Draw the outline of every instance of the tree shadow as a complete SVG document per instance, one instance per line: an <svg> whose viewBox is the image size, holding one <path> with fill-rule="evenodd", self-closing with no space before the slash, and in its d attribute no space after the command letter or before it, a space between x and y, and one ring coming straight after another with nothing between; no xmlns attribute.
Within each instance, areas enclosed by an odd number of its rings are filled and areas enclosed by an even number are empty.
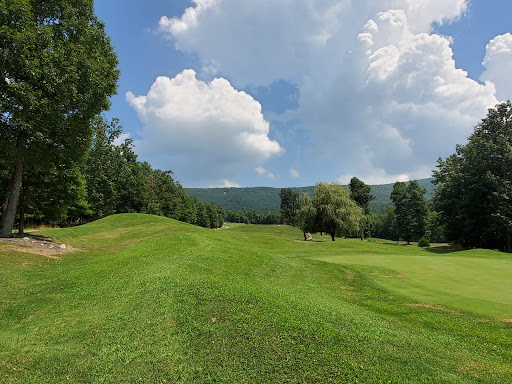
<svg viewBox="0 0 512 384"><path fill-rule="evenodd" d="M435 247L425 248L426 251L437 254L446 254L460 251L459 249L455 249L449 245L445 245L447 246L441 246Z"/></svg>
<svg viewBox="0 0 512 384"><path fill-rule="evenodd" d="M22 236L15 235L14 237L16 238L20 238L27 237L31 239L42 241L51 241L51 239L49 237L41 235L35 234L28 232L27 234L27 232Z"/></svg>

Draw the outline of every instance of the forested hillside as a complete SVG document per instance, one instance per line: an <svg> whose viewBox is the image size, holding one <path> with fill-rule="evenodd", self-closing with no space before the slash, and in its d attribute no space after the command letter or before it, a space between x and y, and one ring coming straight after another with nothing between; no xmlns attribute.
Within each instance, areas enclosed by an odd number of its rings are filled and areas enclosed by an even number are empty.
<svg viewBox="0 0 512 384"><path fill-rule="evenodd" d="M191 196L203 202L213 202L220 205L223 209L234 210L244 209L257 210L269 210L278 211L280 208L280 198L279 196L280 188L262 187L254 187L250 188L186 188L186 192ZM385 207L391 203L390 196L394 184L372 185L371 192L376 198L370 203L370 209L372 213L385 213ZM435 186L431 183L433 179L432 178L417 180L421 187L427 189L426 196L430 200ZM316 186L308 186L306 187L297 187L291 189L301 194L308 193L311 197Z"/></svg>

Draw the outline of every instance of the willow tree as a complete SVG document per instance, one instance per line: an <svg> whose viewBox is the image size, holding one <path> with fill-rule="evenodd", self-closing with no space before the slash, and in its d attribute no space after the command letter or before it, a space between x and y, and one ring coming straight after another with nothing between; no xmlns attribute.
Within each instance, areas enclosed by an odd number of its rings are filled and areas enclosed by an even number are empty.
<svg viewBox="0 0 512 384"><path fill-rule="evenodd" d="M338 184L317 183L312 200L307 196L300 199L300 208L298 212L298 219L300 228L305 232L325 232L330 234L334 242L336 236L340 237L344 235L349 235L358 232L364 218L363 211L349 196L348 191Z"/></svg>
<svg viewBox="0 0 512 384"><path fill-rule="evenodd" d="M5 237L10 235L14 223L24 170L36 163L41 170L57 166L63 169L73 168L88 148L91 136L91 119L109 106L109 97L115 93L118 76L117 58L101 23L94 15L93 0L70 0L52 1L30 0L2 0L0 5L0 140L2 147L0 163L8 169L0 226L0 236Z"/></svg>
<svg viewBox="0 0 512 384"><path fill-rule="evenodd" d="M307 240L307 236L306 233L313 233L318 232L318 217L316 208L314 207L311 199L308 194L306 194L299 198L299 208L297 211L296 216L299 228L303 231L304 235L304 240Z"/></svg>

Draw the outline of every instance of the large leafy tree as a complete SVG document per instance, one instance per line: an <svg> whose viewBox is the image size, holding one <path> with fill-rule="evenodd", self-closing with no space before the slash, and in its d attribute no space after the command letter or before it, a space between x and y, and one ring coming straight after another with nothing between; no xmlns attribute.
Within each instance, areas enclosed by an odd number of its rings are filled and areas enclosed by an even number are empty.
<svg viewBox="0 0 512 384"><path fill-rule="evenodd" d="M42 170L54 167L73 169L88 147L91 135L90 120L96 115L109 107L109 96L115 93L118 76L117 59L103 26L94 14L93 0L70 0L52 1L30 0L5 0L0 2L0 140L2 147L0 163L8 169L7 181L0 225L0 236L9 236L14 222L24 171L35 163Z"/></svg>
<svg viewBox="0 0 512 384"><path fill-rule="evenodd" d="M436 208L440 215L440 220L444 225L448 239L470 247L484 247L505 249L508 253L512 251L512 103L508 101L489 110L487 115L476 127L465 146L457 145L456 152L445 160L439 159L434 178L437 185L435 198Z"/></svg>
<svg viewBox="0 0 512 384"><path fill-rule="evenodd" d="M318 222L319 218L317 213L317 209L313 205L312 200L308 194L304 194L306 195L300 197L299 204L300 208L297 212L297 220L299 228L304 232L304 240L307 240L306 232L314 233L318 232Z"/></svg>
<svg viewBox="0 0 512 384"><path fill-rule="evenodd" d="M395 208L395 218L399 233L401 238L409 243L410 241L417 240L425 233L427 219L428 215L427 202L424 196L426 190L420 187L417 181L414 180L407 183L401 182L396 182L393 187L393 190L390 196Z"/></svg>
<svg viewBox="0 0 512 384"><path fill-rule="evenodd" d="M349 186L350 196L363 211L364 215L364 219L361 228L360 233L362 242L364 239L364 235L365 229L370 223L370 214L369 203L376 197L371 194L371 187L367 185L362 181L355 177L350 180Z"/></svg>
<svg viewBox="0 0 512 384"><path fill-rule="evenodd" d="M349 196L347 190L338 184L317 183L313 198L305 197L301 199L301 207L298 212L299 224L303 231L315 232L322 231L330 234L334 242L336 236L340 237L346 235L358 232L363 219L363 213L361 209Z"/></svg>

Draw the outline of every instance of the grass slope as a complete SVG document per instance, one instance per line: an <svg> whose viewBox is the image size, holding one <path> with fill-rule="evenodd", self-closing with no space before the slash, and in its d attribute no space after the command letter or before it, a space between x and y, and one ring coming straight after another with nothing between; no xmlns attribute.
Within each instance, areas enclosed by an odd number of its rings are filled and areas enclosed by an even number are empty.
<svg viewBox="0 0 512 384"><path fill-rule="evenodd" d="M491 281L502 277L493 267L495 261L504 274L512 272L512 262L500 253L475 251L466 253L438 254L413 248L345 240L304 243L300 232L287 226L238 226L216 231L191 226L161 217L128 214L114 216L76 228L47 231L48 235L81 250L55 260L18 252L0 243L0 383L121 382L178 383L246 382L251 383L385 382L442 383L512 382L512 324L499 318L509 310L511 291L497 288L495 294L484 294L481 301L494 302L487 314L485 305L469 302L442 308L436 305L451 294L454 302L475 285L483 290L496 288ZM420 270L436 263L470 275L472 280L462 278L443 287L433 273L414 273L414 264ZM491 275L488 282L474 279L475 268ZM401 278L383 278L387 275L407 274ZM410 280L411 290L401 282ZM451 292L458 286L461 292Z"/></svg>
<svg viewBox="0 0 512 384"><path fill-rule="evenodd" d="M280 211L280 188L262 187L252 187L250 188L186 188L187 193L201 201L208 203L211 202L218 204L225 209L230 209L237 210L241 209L260 210L269 210ZM370 210L374 213L385 213L385 209L387 205L391 204L390 195L394 184L386 184L384 185L375 185L371 186L371 192L376 198L370 203ZM431 178L418 180L421 187L427 190L426 197L430 199L433 194L434 186ZM315 186L309 186L305 187L296 187L291 189L301 194L308 193L311 197L314 192Z"/></svg>

